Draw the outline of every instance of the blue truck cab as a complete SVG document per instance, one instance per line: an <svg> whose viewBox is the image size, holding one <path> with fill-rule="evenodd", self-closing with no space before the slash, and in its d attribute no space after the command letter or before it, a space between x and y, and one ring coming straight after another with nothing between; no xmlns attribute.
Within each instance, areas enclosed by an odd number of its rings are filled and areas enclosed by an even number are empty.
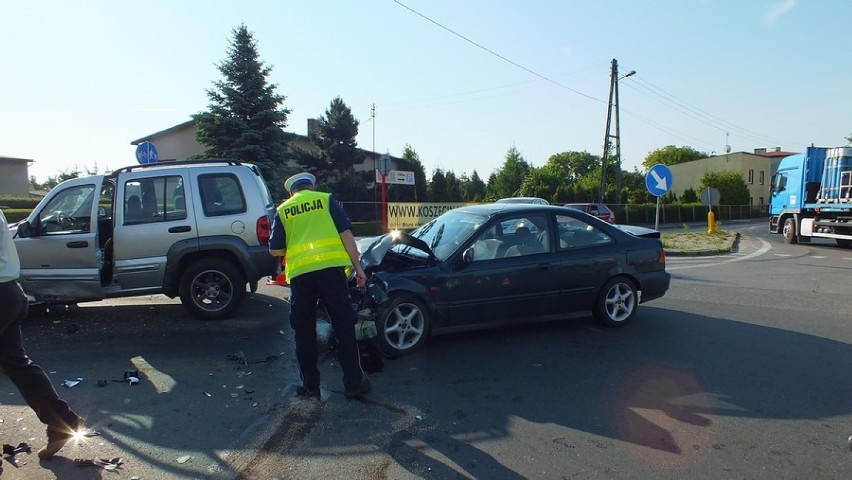
<svg viewBox="0 0 852 480"><path fill-rule="evenodd" d="M829 148L811 146L803 153L791 155L782 159L772 179L769 209L770 218L769 229L771 233L782 233L787 243L809 242L812 237L833 238L839 246L852 246L852 147Z"/></svg>

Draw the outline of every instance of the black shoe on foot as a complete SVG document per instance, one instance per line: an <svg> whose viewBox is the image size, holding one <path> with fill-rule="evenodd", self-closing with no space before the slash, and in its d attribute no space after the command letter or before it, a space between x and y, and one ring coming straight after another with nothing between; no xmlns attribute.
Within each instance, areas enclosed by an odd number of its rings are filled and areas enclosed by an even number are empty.
<svg viewBox="0 0 852 480"><path fill-rule="evenodd" d="M76 433L84 431L84 422L82 418L78 418L70 424L66 426L55 426L51 425L47 427L47 437L48 441L46 446L39 450L37 454L40 460L46 460L52 458Z"/></svg>
<svg viewBox="0 0 852 480"><path fill-rule="evenodd" d="M309 388L302 385L296 386L296 395L303 397L309 397L320 398L320 388Z"/></svg>
<svg viewBox="0 0 852 480"><path fill-rule="evenodd" d="M347 389L345 392L345 396L348 398L353 398L360 397L367 393L371 389L371 384L367 378L363 378L360 384L356 388L352 389Z"/></svg>

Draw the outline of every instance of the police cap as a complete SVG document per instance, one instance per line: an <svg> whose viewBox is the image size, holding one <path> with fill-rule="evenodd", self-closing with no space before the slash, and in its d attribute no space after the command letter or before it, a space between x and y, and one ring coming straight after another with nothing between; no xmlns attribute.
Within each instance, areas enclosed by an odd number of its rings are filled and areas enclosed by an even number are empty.
<svg viewBox="0 0 852 480"><path fill-rule="evenodd" d="M311 185L315 184L316 180L315 176L312 174L307 172L303 172L294 175L288 178L284 183L285 188L288 192L293 193L293 188L300 185L311 184Z"/></svg>

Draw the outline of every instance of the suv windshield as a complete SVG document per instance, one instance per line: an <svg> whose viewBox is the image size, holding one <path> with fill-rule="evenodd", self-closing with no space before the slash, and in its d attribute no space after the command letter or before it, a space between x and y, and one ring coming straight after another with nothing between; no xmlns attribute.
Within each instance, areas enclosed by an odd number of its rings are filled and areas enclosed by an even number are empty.
<svg viewBox="0 0 852 480"><path fill-rule="evenodd" d="M475 230L487 220L487 216L452 210L412 231L410 235L424 241L432 250L437 259L443 260L450 256L454 251L472 235ZM425 258L429 254L405 245L397 245L392 249L397 252Z"/></svg>

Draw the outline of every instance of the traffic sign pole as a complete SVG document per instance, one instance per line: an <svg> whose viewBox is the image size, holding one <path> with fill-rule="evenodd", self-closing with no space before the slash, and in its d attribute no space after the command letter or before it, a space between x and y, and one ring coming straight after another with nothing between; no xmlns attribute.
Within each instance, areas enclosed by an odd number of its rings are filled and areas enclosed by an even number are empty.
<svg viewBox="0 0 852 480"><path fill-rule="evenodd" d="M387 233L387 202L386 197L387 187L386 178L386 174L382 174L382 180L381 197L382 205L381 209L382 213L382 219L381 223L382 233Z"/></svg>
<svg viewBox="0 0 852 480"><path fill-rule="evenodd" d="M673 178L671 172L668 167L662 164L656 164L650 168L646 178L646 187L651 194L657 197L655 226L655 230L659 230L659 214L661 199L670 189L673 182Z"/></svg>

